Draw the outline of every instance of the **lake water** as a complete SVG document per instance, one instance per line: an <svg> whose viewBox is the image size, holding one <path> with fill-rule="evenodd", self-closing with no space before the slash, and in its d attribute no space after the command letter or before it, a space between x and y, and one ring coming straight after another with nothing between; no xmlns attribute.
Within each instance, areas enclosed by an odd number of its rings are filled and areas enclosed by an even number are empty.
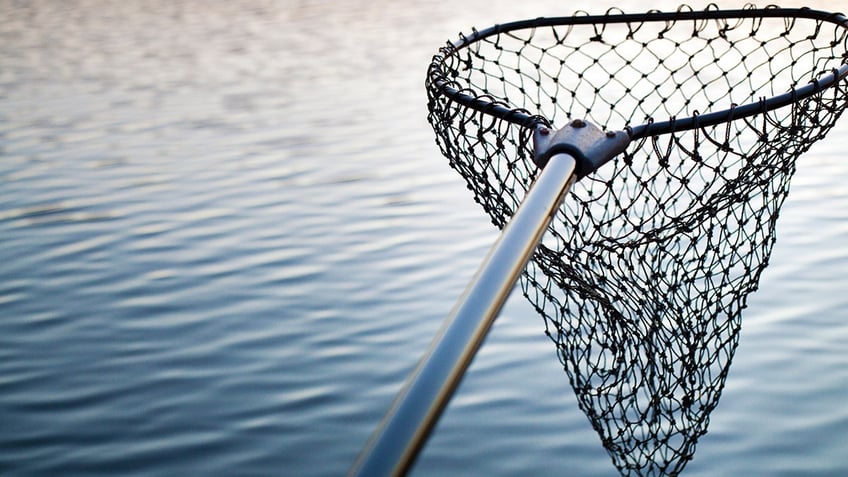
<svg viewBox="0 0 848 477"><path fill-rule="evenodd" d="M340 475L346 471L497 234L438 151L426 120L425 69L436 48L461 31L516 19L572 13L562 2L424 2L360 1L116 2L0 0L0 475ZM848 174L844 150L848 119L802 158L780 221L772 260L744 315L740 343L720 402L686 472L687 476L848 476ZM413 475L535 475L613 476L618 474L576 401L539 316L516 294L509 302L420 458ZM627 10L644 11L658 2L628 3Z"/></svg>

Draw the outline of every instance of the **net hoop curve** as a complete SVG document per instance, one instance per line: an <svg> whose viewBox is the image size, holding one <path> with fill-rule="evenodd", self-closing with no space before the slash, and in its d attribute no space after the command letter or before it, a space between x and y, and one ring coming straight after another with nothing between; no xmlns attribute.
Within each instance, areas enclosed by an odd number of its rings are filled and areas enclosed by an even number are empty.
<svg viewBox="0 0 848 477"><path fill-rule="evenodd" d="M485 38L503 33L540 27L578 25L602 25L620 23L668 22L710 20L725 21L733 19L760 18L810 19L830 22L848 30L848 19L843 14L814 10L807 8L779 8L774 6L758 9L752 5L736 10L725 10L711 9L712 5L705 10L684 10L682 6L675 12L665 12L654 10L641 14L613 13L621 11L612 7L605 15L575 15L567 17L543 17L500 24L481 30L473 30L471 35L460 35L460 39L450 43L435 56L428 69L427 80L436 90L456 103L502 120L524 127L533 129L539 126L552 126L547 119L521 108L513 108L489 95L475 96L472 91L456 87L454 82L444 76L440 67L445 58ZM801 87L791 89L784 93L742 105L733 105L728 109L657 122L651 121L636 126L626 125L622 128L635 140L647 137L711 126L772 111L810 97L836 85L848 75L848 62L832 70L830 75L824 75Z"/></svg>

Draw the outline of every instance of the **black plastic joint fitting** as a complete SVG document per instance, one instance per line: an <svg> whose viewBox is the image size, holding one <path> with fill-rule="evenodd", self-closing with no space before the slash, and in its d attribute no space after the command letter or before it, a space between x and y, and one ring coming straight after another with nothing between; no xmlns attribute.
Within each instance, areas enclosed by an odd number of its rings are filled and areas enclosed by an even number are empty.
<svg viewBox="0 0 848 477"><path fill-rule="evenodd" d="M585 177L625 150L630 141L630 136L624 131L604 131L592 123L581 119L575 119L567 124L562 128L554 132L545 126L538 126L534 132L534 161L538 167L544 168L548 161L554 154L565 153L571 155L576 160L576 169L575 173L578 179Z"/></svg>

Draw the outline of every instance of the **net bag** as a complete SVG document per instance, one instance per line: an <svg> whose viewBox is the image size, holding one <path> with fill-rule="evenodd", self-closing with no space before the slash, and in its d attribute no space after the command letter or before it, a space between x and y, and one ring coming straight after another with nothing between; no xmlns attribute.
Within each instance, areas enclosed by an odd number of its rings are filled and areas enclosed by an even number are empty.
<svg viewBox="0 0 848 477"><path fill-rule="evenodd" d="M684 6L676 12L629 15L613 10L602 16L579 15L515 22L472 33L442 48L430 64L427 79L429 117L438 145L495 225L504 227L537 175L532 136L537 128L560 126L579 117L606 129L625 130L632 140L625 153L575 183L521 279L522 292L544 319L546 331L554 343L579 403L622 475L677 475L692 457L697 440L706 432L710 413L717 405L738 340L743 308L767 265L775 239L775 224L799 156L831 129L846 104L846 18L812 10L758 9L694 11Z"/></svg>

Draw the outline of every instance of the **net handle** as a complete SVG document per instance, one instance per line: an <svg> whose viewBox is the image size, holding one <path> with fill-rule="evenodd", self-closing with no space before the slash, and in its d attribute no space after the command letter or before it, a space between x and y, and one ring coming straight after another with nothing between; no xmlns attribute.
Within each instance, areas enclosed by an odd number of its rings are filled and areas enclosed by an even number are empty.
<svg viewBox="0 0 848 477"><path fill-rule="evenodd" d="M441 62L448 56L486 37L516 30L563 25L600 25L616 23L699 20L719 20L753 18L781 18L794 19L801 18L824 21L839 25L848 30L848 18L841 14L809 9L805 7L788 9L780 8L721 10L680 10L676 12L663 12L655 11L639 14L576 15L569 17L538 18L507 23L490 27L465 36L443 48L430 65L427 78L439 92L461 105L523 127L534 128L541 124L547 124L546 120L523 109L513 109L504 104L474 96L471 91L454 88L450 80L444 78L440 71ZM843 64L838 68L831 69L832 74L826 75L785 93L743 105L734 105L724 110L698 115L624 127L632 140L674 132L679 132L697 128L713 126L733 120L765 113L800 101L836 85L848 75L848 64Z"/></svg>
<svg viewBox="0 0 848 477"><path fill-rule="evenodd" d="M350 471L348 477L402 476L411 468L419 452L459 383L526 265L575 178L576 160L568 154L557 154L552 157L490 251L422 359L407 381Z"/></svg>

